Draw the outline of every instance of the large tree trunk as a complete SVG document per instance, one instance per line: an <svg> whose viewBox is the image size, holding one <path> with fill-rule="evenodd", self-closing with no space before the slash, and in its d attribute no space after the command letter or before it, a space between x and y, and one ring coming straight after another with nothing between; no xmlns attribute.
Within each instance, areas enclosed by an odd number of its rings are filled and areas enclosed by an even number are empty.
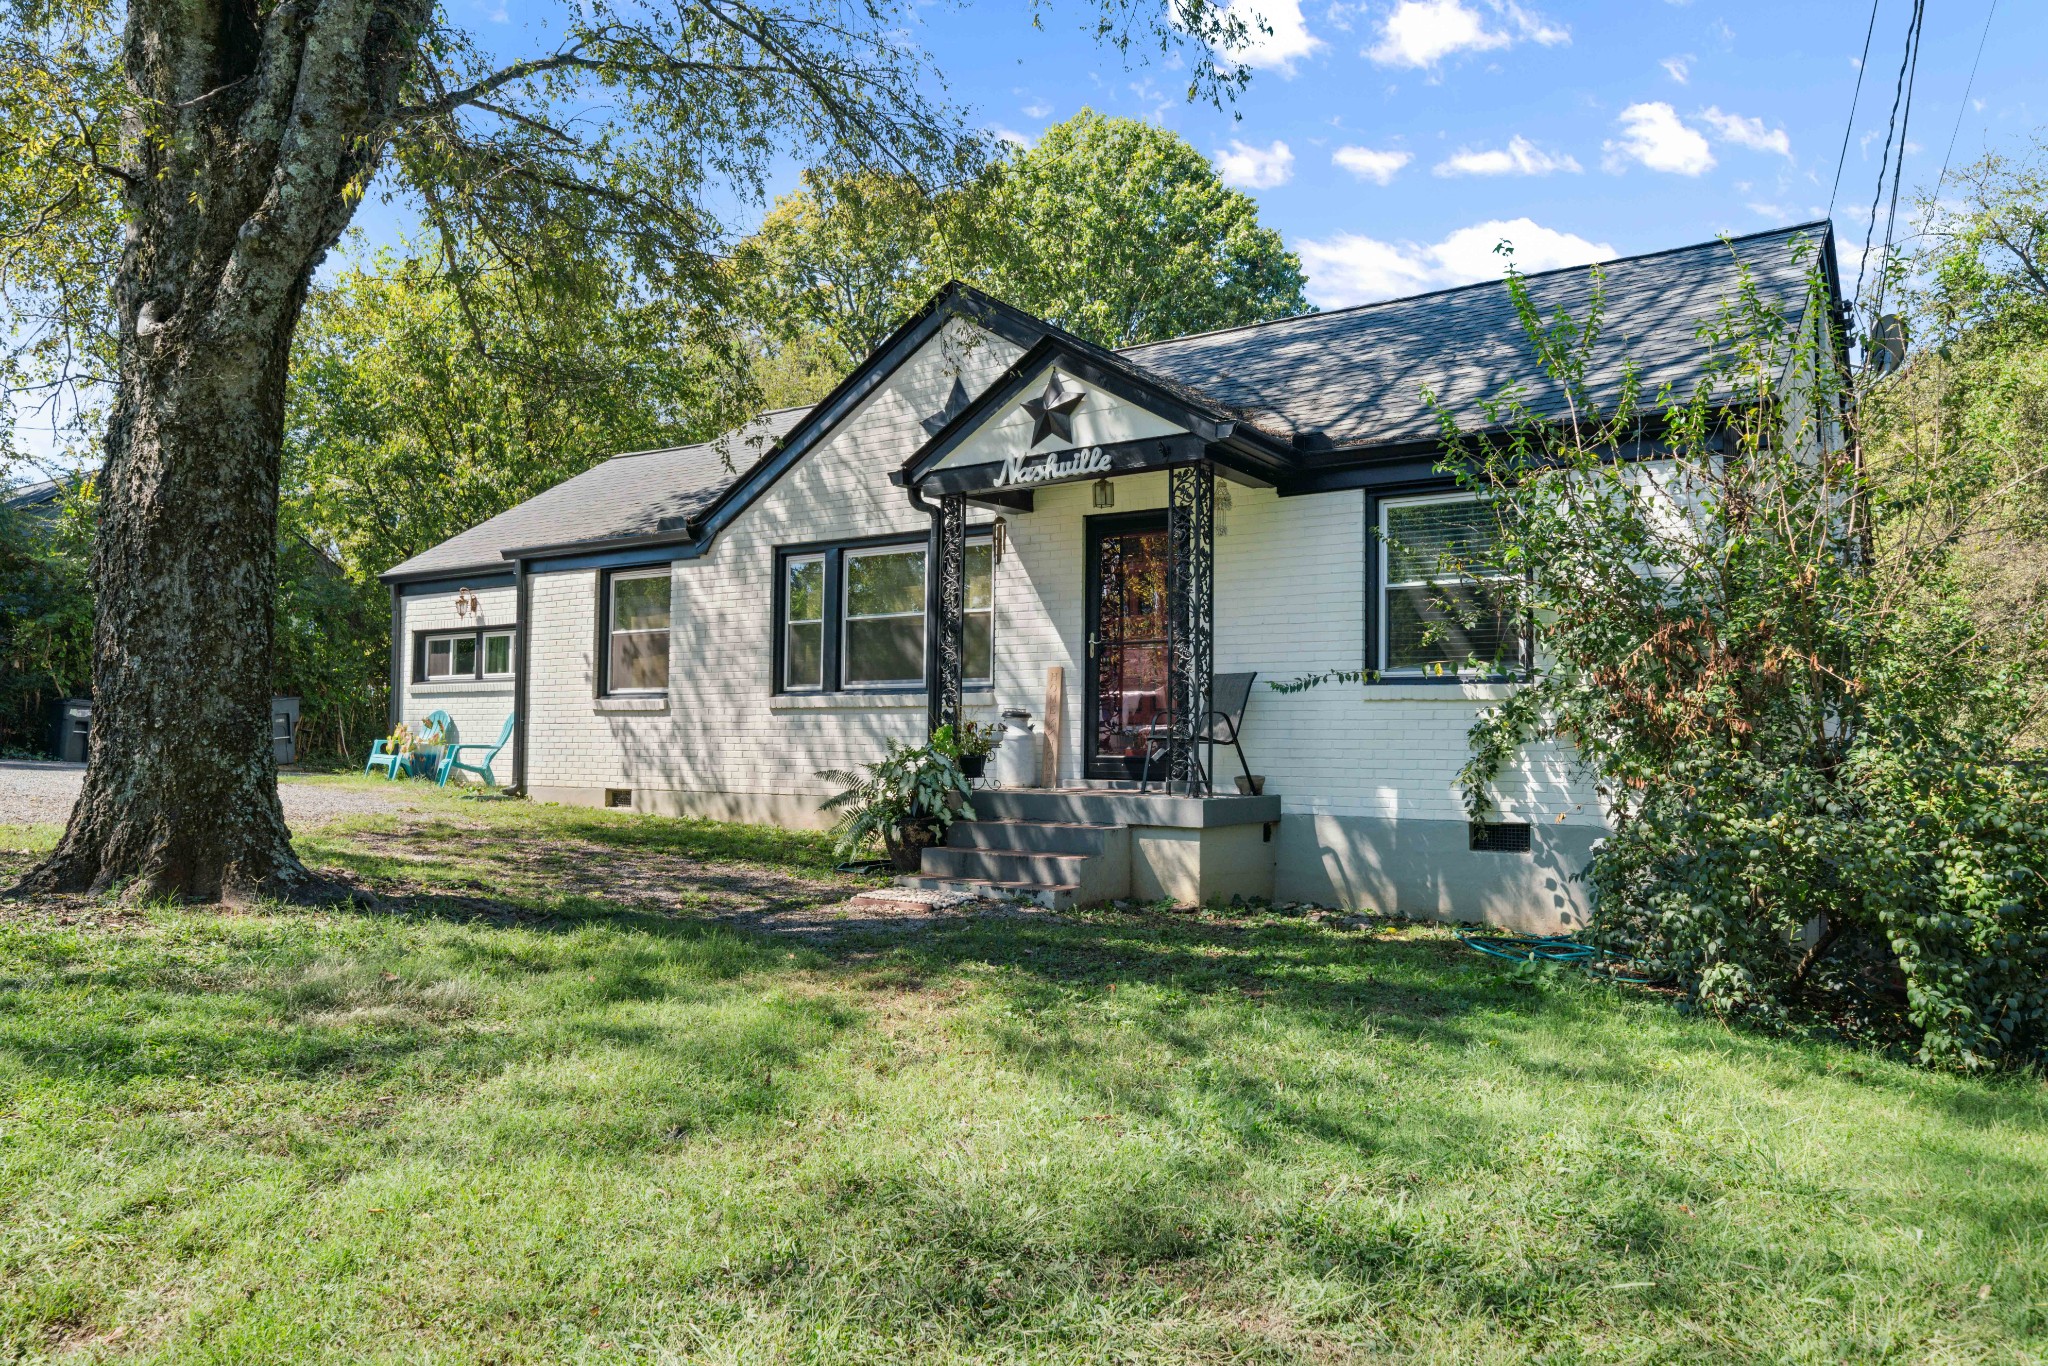
<svg viewBox="0 0 2048 1366"><path fill-rule="evenodd" d="M145 894L201 899L307 890L311 881L292 851L278 800L269 721L278 480L290 343L314 269L341 233L375 165L426 8L419 0L130 0L125 59L135 96L124 176L128 234L116 287L121 385L108 431L95 559L94 722L85 786L59 847L23 884L29 889L101 889L121 883Z"/></svg>

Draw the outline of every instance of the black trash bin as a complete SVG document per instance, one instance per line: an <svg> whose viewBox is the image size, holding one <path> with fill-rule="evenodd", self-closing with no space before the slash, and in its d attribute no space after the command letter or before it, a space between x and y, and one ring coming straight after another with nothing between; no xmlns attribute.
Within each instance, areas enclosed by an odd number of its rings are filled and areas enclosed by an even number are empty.
<svg viewBox="0 0 2048 1366"><path fill-rule="evenodd" d="M84 763L88 756L92 710L91 698L65 698L50 704L46 748L53 758L63 761Z"/></svg>

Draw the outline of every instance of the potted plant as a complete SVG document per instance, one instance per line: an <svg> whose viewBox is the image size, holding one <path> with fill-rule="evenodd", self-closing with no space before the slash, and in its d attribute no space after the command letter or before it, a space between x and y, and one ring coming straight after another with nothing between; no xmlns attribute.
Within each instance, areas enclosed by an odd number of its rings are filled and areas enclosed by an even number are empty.
<svg viewBox="0 0 2048 1366"><path fill-rule="evenodd" d="M818 775L844 785L843 790L823 803L821 809L839 813L834 828L841 857L851 857L872 840L879 839L897 872L916 872L924 849L938 843L953 820L968 809L971 791L958 763L935 743L913 748L893 741L884 759L865 765L863 771L827 770Z"/></svg>
<svg viewBox="0 0 2048 1366"><path fill-rule="evenodd" d="M966 721L956 728L950 725L940 727L932 736L932 747L956 761L963 776L971 782L985 778L988 757L1001 742L1001 730L999 726Z"/></svg>

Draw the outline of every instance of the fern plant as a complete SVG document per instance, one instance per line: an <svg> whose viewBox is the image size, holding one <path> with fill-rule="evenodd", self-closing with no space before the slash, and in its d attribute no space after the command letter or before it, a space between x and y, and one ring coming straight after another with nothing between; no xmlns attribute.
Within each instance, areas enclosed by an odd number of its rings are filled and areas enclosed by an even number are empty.
<svg viewBox="0 0 2048 1366"><path fill-rule="evenodd" d="M842 790L822 803L820 809L838 813L833 829L841 857L849 857L879 841L899 868L915 867L917 853L941 836L955 818L970 811L971 789L954 758L931 745L907 746L892 740L887 755L857 770L833 769L820 771L818 776L842 785Z"/></svg>

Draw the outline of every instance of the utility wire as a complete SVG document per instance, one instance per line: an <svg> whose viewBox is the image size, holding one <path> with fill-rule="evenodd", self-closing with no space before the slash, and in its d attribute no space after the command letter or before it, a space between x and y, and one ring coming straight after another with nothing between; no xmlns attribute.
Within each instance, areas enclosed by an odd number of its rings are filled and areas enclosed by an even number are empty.
<svg viewBox="0 0 2048 1366"><path fill-rule="evenodd" d="M1983 52L1988 40L1988 32L1997 8L1998 0L1991 0L1980 41L1964 91L1956 122L1935 187L1935 194L1938 196L1949 166L1962 122L1969 108L1969 100Z"/></svg>
<svg viewBox="0 0 2048 1366"><path fill-rule="evenodd" d="M1867 223L1865 244L1852 299L1860 305L1865 272L1868 267L1875 234L1876 215L1882 202L1885 182L1891 170L1894 141L1899 141L1903 161L1903 139L1897 138L1900 108L1905 96L1915 50L1915 39L1924 14L1924 0L1914 0L1910 15L1905 47L1895 85L1894 100L1888 120L1886 140L1881 153L1879 177L1874 192Z"/></svg>
<svg viewBox="0 0 2048 1366"><path fill-rule="evenodd" d="M1876 283L1876 296L1873 306L1873 319L1881 317L1890 256L1894 243L1894 230L1898 204L1903 182L1903 165L1909 140L1910 114L1917 81L1917 60L1921 48L1924 29L1925 0L1916 0L1915 22L1911 34L1911 61L1906 87L1905 105L1900 124L1899 152L1893 175L1893 184L1884 243L1883 267Z"/></svg>
<svg viewBox="0 0 2048 1366"><path fill-rule="evenodd" d="M1846 152L1853 133L1856 113L1860 103L1860 91L1867 68L1869 54L1874 27L1881 0L1872 0L1871 12L1867 27L1863 52L1857 67L1857 77L1851 107L1845 129L1831 192L1827 215L1831 219L1839 190L1839 186L1846 159Z"/></svg>

